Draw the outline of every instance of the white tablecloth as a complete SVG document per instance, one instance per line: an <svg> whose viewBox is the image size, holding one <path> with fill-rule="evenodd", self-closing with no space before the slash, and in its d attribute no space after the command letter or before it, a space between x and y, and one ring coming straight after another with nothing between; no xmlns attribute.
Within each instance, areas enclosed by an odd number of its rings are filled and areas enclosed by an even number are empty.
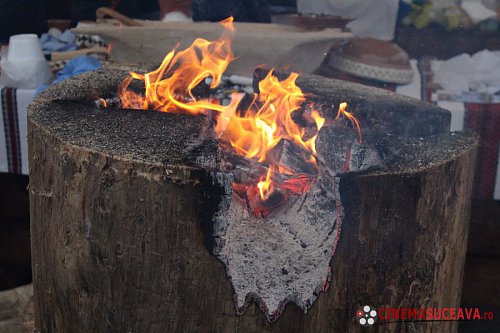
<svg viewBox="0 0 500 333"><path fill-rule="evenodd" d="M500 200L500 142L498 138L498 130L500 123L494 121L500 111L500 101L496 95L486 97L480 94L465 93L459 94L454 94L443 91L435 91L427 97L429 88L429 84L433 83L432 78L436 70L443 65L444 61L433 60L424 65L425 69L421 72L416 60L411 60L411 64L416 74L412 83L397 87L397 93L424 100L430 98L429 102L434 102L439 106L450 111L451 115L451 131L462 131L466 128L471 128L481 134L475 182L473 194L474 198ZM475 110L468 110L467 105L470 109L471 104L475 104ZM476 97L484 97L487 101L481 100ZM428 71L427 75L432 74L430 77L426 77L426 69Z"/></svg>
<svg viewBox="0 0 500 333"><path fill-rule="evenodd" d="M31 90L10 88L0 86L0 108L1 112L0 131L0 172L4 172L18 174L28 174L28 156L27 133L27 106L34 99L35 90Z"/></svg>

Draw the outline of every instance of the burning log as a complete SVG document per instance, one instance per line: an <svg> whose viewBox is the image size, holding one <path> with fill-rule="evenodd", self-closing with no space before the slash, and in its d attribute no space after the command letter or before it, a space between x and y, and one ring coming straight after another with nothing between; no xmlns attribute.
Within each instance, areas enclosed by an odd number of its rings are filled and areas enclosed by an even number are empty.
<svg viewBox="0 0 500 333"><path fill-rule="evenodd" d="M312 154L306 150L294 144L288 140L282 140L275 149L276 153L275 159L279 166L287 170L292 170L297 173L303 174L314 175L317 173L317 165L306 162L312 158Z"/></svg>
<svg viewBox="0 0 500 333"><path fill-rule="evenodd" d="M119 108L123 106L119 97L115 97L113 98L109 98L103 99L105 98L100 98L94 101L95 104L97 108L105 108L109 107L114 108Z"/></svg>
<svg viewBox="0 0 500 333"><path fill-rule="evenodd" d="M470 196L477 141L471 134L449 134L449 114L437 107L363 86L307 76L298 80L304 91L322 105L329 124L320 131L317 144L319 164L329 171L315 173L313 181L295 158L297 151L284 141L276 158L288 167L302 169L301 177L279 179L279 188L260 203L255 188L238 188L235 177L244 177L245 169L255 170L241 160L222 166L220 146L211 136L213 123L206 116L113 109L99 110L93 102L99 96L111 96L128 72L105 69L74 78L45 90L29 108L30 188L35 324L39 332L238 332L357 332L356 311L362 305L399 307L458 306L467 239ZM332 125L339 104L345 96L367 133L363 144L356 143L356 132L339 122ZM417 327L423 332L456 331L457 322L415 323L400 322L384 325L384 330L398 332ZM248 208L248 200L261 213L253 214ZM271 215L263 214L263 208L272 209ZM289 198L279 206L285 192Z"/></svg>

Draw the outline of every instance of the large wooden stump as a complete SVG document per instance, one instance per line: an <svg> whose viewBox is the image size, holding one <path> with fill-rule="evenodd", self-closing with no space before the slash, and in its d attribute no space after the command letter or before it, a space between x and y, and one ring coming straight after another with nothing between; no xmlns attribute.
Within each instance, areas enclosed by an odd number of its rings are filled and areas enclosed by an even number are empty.
<svg viewBox="0 0 500 333"><path fill-rule="evenodd" d="M48 89L30 107L29 124L31 224L35 313L35 326L42 332L357 332L365 329L355 320L356 310L366 304L376 307L458 307L459 303L469 219L470 195L477 140L469 134L448 134L449 114L435 107L370 88L307 76L299 84L320 102L337 106L340 99L346 98L366 125L386 132L394 139L385 170L346 173L340 177L340 192L345 214L337 250L330 264L333 276L330 288L320 296L307 314L290 302L276 322L269 323L259 308L253 303L242 316L236 316L232 287L224 266L212 253L213 217L227 188L213 178L214 172L193 161L193 155L202 156L205 162L217 159L217 143L209 142L193 151L193 144L207 123L206 117L125 110L97 109L91 101L114 91L127 72L104 70L72 79ZM374 331L452 332L457 330L457 322L399 323L376 325Z"/></svg>

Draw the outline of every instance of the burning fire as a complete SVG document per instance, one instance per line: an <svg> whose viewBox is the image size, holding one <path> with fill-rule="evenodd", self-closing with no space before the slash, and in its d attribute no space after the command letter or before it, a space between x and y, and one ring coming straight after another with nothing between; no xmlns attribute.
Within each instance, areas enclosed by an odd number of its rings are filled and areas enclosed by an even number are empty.
<svg viewBox="0 0 500 333"><path fill-rule="evenodd" d="M279 203L287 199L289 194L300 194L309 190L315 175L309 175L288 165L283 164L278 157L277 148L285 142L292 143L298 148L298 158L318 172L317 156L315 143L319 132L326 121L314 107L304 108L305 96L296 83L299 74L293 72L285 79L280 81L271 70L265 78L259 82L259 94L253 94L250 105L243 110L240 104L245 94L233 93L229 105L223 105L215 98L199 99L193 93L193 89L208 78L211 79L210 88L214 89L219 85L223 74L231 61L235 59L231 49L231 42L234 34L233 19L229 18L221 22L225 29L218 40L210 41L203 39L196 39L191 46L182 51L173 50L167 54L159 68L147 74L130 73L131 76L122 83L119 93L123 106L127 108L148 110L152 109L167 112L180 112L194 114L207 114L214 111L215 133L222 147L231 152L257 162L268 171L252 184L235 184L232 190L249 201L257 194L261 201L267 201L276 192L281 193ZM356 126L361 139L361 133L358 121L352 114L346 111L347 103L341 103L336 120L343 114ZM141 94L130 89L130 84L134 79L144 82L145 92Z"/></svg>
<svg viewBox="0 0 500 333"><path fill-rule="evenodd" d="M193 89L209 76L212 80L210 85L212 89L218 86L222 76L230 62L234 59L231 47L231 42L234 32L232 17L221 22L225 29L220 39L212 42L200 38L195 40L191 46L182 51L173 50L167 54L159 68L152 72L143 75L131 72L131 76L122 83L119 93L122 102L125 107L146 110L151 109L168 112L185 112L195 114L206 113L207 109L222 112L228 108L223 106L216 100L197 100L193 94ZM139 94L127 88L133 79L144 81L145 89L145 94ZM235 98L231 107L235 108L239 100Z"/></svg>
<svg viewBox="0 0 500 333"><path fill-rule="evenodd" d="M294 113L298 111L305 100L305 97L300 88L296 85L297 73L293 73L287 78L281 81L270 71L266 77L259 84L259 95L255 94L252 102L248 108L242 112L233 108L228 108L220 113L215 129L218 138L224 142L229 142L231 148L238 154L250 159L255 159L259 162L269 167L266 175L257 184L261 200L267 200L272 192L277 188L284 190L289 183L294 183L294 177L301 171L291 169L287 166L281 165L276 157L275 148L284 140L291 142L301 148L302 158L309 163L316 166L316 152L315 143L318 133L326 120L315 110L311 110L303 115L308 128L312 129L312 133L306 133L306 127L299 126L293 119ZM303 192L301 185L288 186L288 191L299 193ZM283 173L289 178L285 184L279 182ZM297 184L303 184L302 180Z"/></svg>

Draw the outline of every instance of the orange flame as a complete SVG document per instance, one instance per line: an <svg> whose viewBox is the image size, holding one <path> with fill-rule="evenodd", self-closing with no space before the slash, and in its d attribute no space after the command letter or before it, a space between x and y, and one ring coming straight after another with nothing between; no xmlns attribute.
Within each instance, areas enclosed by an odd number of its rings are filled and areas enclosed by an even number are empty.
<svg viewBox="0 0 500 333"><path fill-rule="evenodd" d="M200 82L208 77L213 78L209 88L214 88L218 86L222 76L230 62L234 59L231 47L231 42L234 31L232 17L220 22L225 28L220 38L212 42L199 38L194 41L191 46L180 52L173 50L167 54L159 68L152 72L146 74L130 73L131 77L125 80L120 89L120 97L125 108L146 109L152 109L169 112L173 111L197 114L204 113L207 108L221 112L228 108L221 105L217 101L197 100L193 95L192 91ZM128 89L130 82L134 79L144 81L146 90L144 96ZM234 100L231 107L235 107L239 101Z"/></svg>
<svg viewBox="0 0 500 333"><path fill-rule="evenodd" d="M266 200L269 196L272 191L272 185L271 176L273 172L273 167L269 167L266 177L260 181L257 185L259 192L260 197L262 200Z"/></svg>
<svg viewBox="0 0 500 333"><path fill-rule="evenodd" d="M267 153L271 150L283 139L291 140L311 153L316 154L315 143L317 133L321 128L326 120L315 110L311 111L311 116L316 124L317 130L316 134L307 140L304 139L305 129L299 126L292 118L292 114L300 108L305 99L301 89L296 85L297 73L293 73L286 79L280 82L271 70L266 77L259 84L260 95L255 96L254 101L242 116L235 114L235 109L227 109L220 114L223 120L217 123L216 132L223 136L223 138L230 142L237 153L250 158L257 158L260 163L266 161Z"/></svg>
<svg viewBox="0 0 500 333"><path fill-rule="evenodd" d="M346 116L357 129L359 138L359 142L362 143L362 137L360 125L358 120L352 114L352 113L346 111L347 105L348 104L344 102L339 105L339 109L335 120L336 122L340 117L342 115Z"/></svg>
<svg viewBox="0 0 500 333"><path fill-rule="evenodd" d="M236 114L234 108L229 108L221 112L215 130L220 139L229 142L236 153L246 157L255 159L270 166L266 179L258 182L259 193L262 200L266 200L274 187L272 179L272 175L283 170L289 174L295 172L279 165L270 152L283 140L290 140L310 154L307 158L310 163L316 164L316 153L315 142L319 131L324 124L325 120L316 110L312 110L309 115L316 127L314 135L306 139L306 129L298 125L292 118L293 113L299 109L306 98L301 89L296 85L297 73L293 73L286 79L280 82L271 70L266 77L259 84L260 94L255 96L249 108L241 115Z"/></svg>
<svg viewBox="0 0 500 333"><path fill-rule="evenodd" d="M253 100L247 110L238 110L239 105L244 95L233 93L229 105L223 106L216 98L198 99L193 95L193 89L206 79L211 78L210 88L216 88L219 84L223 74L231 61L235 59L231 49L231 43L234 32L232 17L221 22L225 29L218 40L210 41L201 38L194 41L191 46L182 51L173 50L167 54L159 68L152 72L144 74L133 73L122 83L119 93L123 106L129 108L146 110L151 109L168 112L181 112L193 114L205 114L209 111L217 111L215 133L220 142L224 142L235 153L268 166L267 175L259 180L251 192L258 192L262 201L266 201L276 189L298 194L303 193L310 188L312 178L279 163L273 151L283 139L292 142L302 150L304 161L315 166L317 162L316 141L319 132L326 120L311 106L310 110L303 110L303 127L292 118L306 100L301 88L295 84L299 74L291 73L289 77L281 81L271 71L259 84L260 94L253 94ZM345 110L346 104L342 102L336 120L343 114L356 125L361 139L359 124L354 116ZM144 81L145 92L141 94L133 91L129 87L133 79ZM284 179L279 175L285 175Z"/></svg>

